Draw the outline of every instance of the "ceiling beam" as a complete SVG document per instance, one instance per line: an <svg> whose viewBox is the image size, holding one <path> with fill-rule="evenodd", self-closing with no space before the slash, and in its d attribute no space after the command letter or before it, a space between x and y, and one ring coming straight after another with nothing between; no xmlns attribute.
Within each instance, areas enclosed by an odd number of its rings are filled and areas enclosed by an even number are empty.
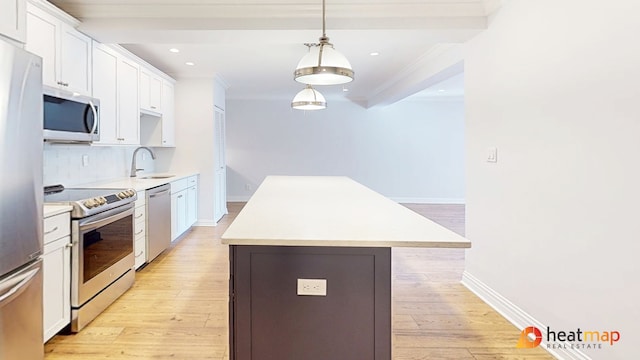
<svg viewBox="0 0 640 360"><path fill-rule="evenodd" d="M374 91L374 93L367 98L365 107L383 106L392 104L425 89L449 78L453 76L464 72L464 45L460 44L441 44L436 46L430 51L420 58L410 66L393 78L386 82ZM362 104L362 99L352 99L356 102Z"/></svg>

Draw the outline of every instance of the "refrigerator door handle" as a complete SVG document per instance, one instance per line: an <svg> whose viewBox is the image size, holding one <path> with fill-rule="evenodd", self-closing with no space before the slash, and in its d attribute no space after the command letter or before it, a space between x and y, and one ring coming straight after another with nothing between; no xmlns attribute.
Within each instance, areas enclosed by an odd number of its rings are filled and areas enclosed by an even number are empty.
<svg viewBox="0 0 640 360"><path fill-rule="evenodd" d="M27 284L33 279L40 270L40 268L36 268L7 281L8 285L0 285L0 292L10 287L10 289L3 294L0 294L0 307L2 307L2 303L6 301L7 303L13 297L18 295L25 289Z"/></svg>

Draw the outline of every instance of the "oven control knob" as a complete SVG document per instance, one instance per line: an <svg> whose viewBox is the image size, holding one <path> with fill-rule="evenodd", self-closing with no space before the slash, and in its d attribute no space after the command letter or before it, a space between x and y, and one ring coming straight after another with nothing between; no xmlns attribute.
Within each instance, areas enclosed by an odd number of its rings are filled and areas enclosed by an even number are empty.
<svg viewBox="0 0 640 360"><path fill-rule="evenodd" d="M90 209L94 207L96 205L94 200L92 199L90 199L83 202L84 206Z"/></svg>
<svg viewBox="0 0 640 360"><path fill-rule="evenodd" d="M97 199L97 200L99 204L99 205L103 205L106 204L106 199L104 197L100 197L98 198Z"/></svg>
<svg viewBox="0 0 640 360"><path fill-rule="evenodd" d="M126 197L127 196L123 193L125 192L121 192L117 194L118 198L122 199Z"/></svg>
<svg viewBox="0 0 640 360"><path fill-rule="evenodd" d="M136 195L134 194L136 194L134 190L131 189L127 190L127 191L131 198L132 197Z"/></svg>

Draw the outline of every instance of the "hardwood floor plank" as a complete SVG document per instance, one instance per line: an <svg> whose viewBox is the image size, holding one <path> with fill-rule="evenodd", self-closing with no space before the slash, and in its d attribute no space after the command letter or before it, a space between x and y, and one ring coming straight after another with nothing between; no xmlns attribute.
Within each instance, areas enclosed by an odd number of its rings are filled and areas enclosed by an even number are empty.
<svg viewBox="0 0 640 360"><path fill-rule="evenodd" d="M220 243L220 237L244 205L243 203L228 203L230 213L215 227L195 227L149 264L137 272L135 285L78 334L56 336L45 344L45 359L50 360L88 360L203 359L228 360L228 300L229 254L228 247ZM463 249L415 249L397 248L392 250L392 316L393 360L485 360L492 359L515 360L523 359L540 360L554 358L542 349L515 349L519 331L463 286L460 281L464 267L465 253ZM464 205L435 205L411 204L406 206L459 233L464 235Z"/></svg>

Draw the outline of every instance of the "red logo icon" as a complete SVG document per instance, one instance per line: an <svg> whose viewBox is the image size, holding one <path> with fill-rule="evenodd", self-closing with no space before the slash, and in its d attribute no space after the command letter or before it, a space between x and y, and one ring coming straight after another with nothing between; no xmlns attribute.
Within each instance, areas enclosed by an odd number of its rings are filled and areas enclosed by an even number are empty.
<svg viewBox="0 0 640 360"><path fill-rule="evenodd" d="M522 330L519 340L516 347L519 348L534 348L540 345L542 338L542 334L540 330L535 327L531 326Z"/></svg>

